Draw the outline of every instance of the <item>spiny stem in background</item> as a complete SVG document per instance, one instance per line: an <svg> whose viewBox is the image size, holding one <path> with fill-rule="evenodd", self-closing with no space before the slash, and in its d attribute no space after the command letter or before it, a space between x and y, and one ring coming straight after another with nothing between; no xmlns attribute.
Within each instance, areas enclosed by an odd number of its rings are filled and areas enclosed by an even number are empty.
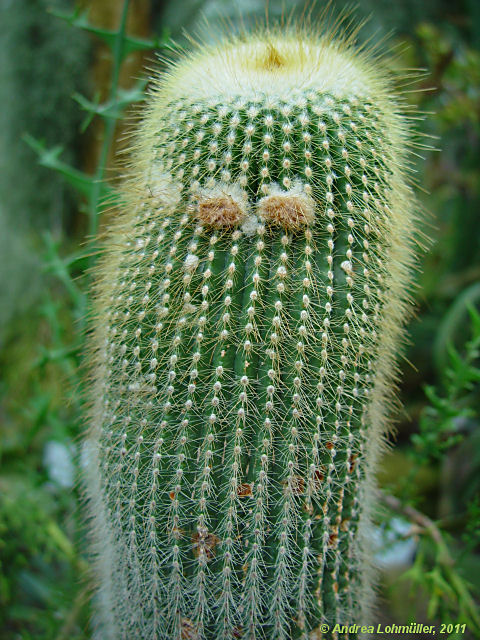
<svg viewBox="0 0 480 640"><path fill-rule="evenodd" d="M58 252L59 243L49 233L45 233L46 257L49 271L58 277L65 287L73 304L73 312L77 323L79 338L74 346L65 346L60 341L55 352L44 353L41 358L57 357L57 353L69 351L80 352L85 328L87 301L86 293L80 290L72 273L73 269L78 270L80 261L85 261L88 267L93 265L98 256L95 245L99 219L103 209L102 203L117 195L105 179L106 168L114 137L116 121L122 117L125 108L132 103L144 99L143 89L136 88L119 94L119 76L122 62L130 52L152 49L160 49L170 46L167 34L152 40L128 36L125 31L129 4L126 0L123 6L119 27L117 31L106 30L90 24L85 13L76 10L72 13L52 11L54 16L77 28L83 29L104 41L111 51L112 59L112 74L108 100L102 104L94 103L77 93L74 97L84 110L89 112L83 127L85 128L97 114L105 120L104 134L97 168L94 175L89 175L60 160L61 146L48 149L43 142L26 133L22 138L36 153L40 164L61 174L67 182L82 196L86 198L88 203L89 237L86 249L77 255L64 257Z"/></svg>
<svg viewBox="0 0 480 640"><path fill-rule="evenodd" d="M122 62L129 53L136 51L145 51L151 49L173 48L166 33L162 37L150 40L126 35L126 24L129 2L125 0L122 10L119 28L115 31L100 28L90 24L85 13L75 10L72 14L52 10L52 14L73 26L91 33L104 41L111 51L112 59L112 74L109 92L109 99L103 104L92 102L79 94L75 94L74 98L88 114L84 129L97 114L105 120L104 134L97 167L93 176L89 175L68 165L59 159L62 150L60 146L48 150L43 142L25 133L23 139L39 156L39 163L60 173L71 186L88 200L88 220L89 246L84 255L91 267L97 256L94 245L98 228L98 221L103 209L102 203L116 195L112 188L105 179L106 168L115 132L116 121L121 118L126 107L133 103L144 99L143 87L121 92L119 99L119 76ZM66 272L74 285L70 272L63 270L62 278Z"/></svg>
<svg viewBox="0 0 480 640"><path fill-rule="evenodd" d="M198 51L173 65L164 80L155 80L146 115L136 138L119 214L97 273L95 330L91 348L91 426L83 451L98 580L98 638L162 640L280 640L321 638L321 623L330 624L329 638L346 638L348 633L332 631L335 624L371 621L373 579L368 538L374 494L374 472L386 430L395 376L394 358L409 305L408 293L417 240L415 207L408 183L409 149L413 144L400 98L380 64L371 54L356 51L347 36L320 35L298 27L284 33L271 29Z"/></svg>
<svg viewBox="0 0 480 640"><path fill-rule="evenodd" d="M98 164L95 173L89 203L89 232L90 240L94 243L98 228L99 208L101 192L110 148L112 144L117 118L110 116L105 116L105 126L102 145ZM113 59L113 64L112 77L109 97L111 102L115 101L117 97L120 69L123 57L123 51L125 36L126 23L129 4L129 0L124 1L119 28L115 35L115 41L112 49Z"/></svg>

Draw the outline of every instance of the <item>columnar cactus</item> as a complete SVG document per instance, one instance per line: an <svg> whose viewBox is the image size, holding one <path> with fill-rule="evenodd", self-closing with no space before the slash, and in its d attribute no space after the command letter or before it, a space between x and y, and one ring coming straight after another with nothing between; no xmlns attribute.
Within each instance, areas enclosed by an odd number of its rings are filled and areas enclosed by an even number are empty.
<svg viewBox="0 0 480 640"><path fill-rule="evenodd" d="M273 640L356 637L336 625L371 622L372 576L369 547L369 521L375 490L373 475L386 430L395 374L394 356L408 304L406 290L410 280L415 219L406 177L408 130L391 83L379 64L344 41L304 34L268 33L242 38L186 56L156 83L133 149L130 176L124 184L122 218L113 225L99 273L94 337L91 427L85 446L86 475L98 574L99 637L112 639L185 640Z"/></svg>

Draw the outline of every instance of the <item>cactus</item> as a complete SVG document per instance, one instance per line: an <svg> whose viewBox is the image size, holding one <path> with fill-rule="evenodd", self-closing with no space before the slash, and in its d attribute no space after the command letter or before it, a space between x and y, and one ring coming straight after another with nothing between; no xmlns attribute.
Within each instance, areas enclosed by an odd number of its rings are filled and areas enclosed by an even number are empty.
<svg viewBox="0 0 480 640"><path fill-rule="evenodd" d="M370 517L375 494L374 471L388 425L396 373L394 357L409 306L407 291L414 259L415 207L408 181L408 119L381 63L366 52L356 51L349 39L296 32L282 34L271 30L200 50L183 58L154 83L147 111L136 137L123 193L123 213L111 230L97 280L94 324L91 426L85 444L85 471L98 579L97 607L100 639L197 640L286 640L292 638L356 638L337 625L371 623L374 577L369 546Z"/></svg>

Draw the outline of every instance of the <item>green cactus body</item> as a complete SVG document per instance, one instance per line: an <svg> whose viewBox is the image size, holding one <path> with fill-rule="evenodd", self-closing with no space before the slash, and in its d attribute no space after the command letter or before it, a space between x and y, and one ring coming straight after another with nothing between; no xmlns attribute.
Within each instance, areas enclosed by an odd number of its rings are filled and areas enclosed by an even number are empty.
<svg viewBox="0 0 480 640"><path fill-rule="evenodd" d="M198 53L176 65L156 86L134 147L131 176L124 187L124 214L112 229L98 280L95 324L92 425L85 446L86 473L99 582L100 638L166 640L286 640L292 638L353 638L356 634L333 630L335 624L371 623L372 583L368 544L369 518L375 488L372 477L385 430L394 374L393 357L407 306L405 290L410 278L414 216L405 176L407 131L388 81L367 57L330 38L266 35L253 36ZM321 623L331 626L322 637Z"/></svg>

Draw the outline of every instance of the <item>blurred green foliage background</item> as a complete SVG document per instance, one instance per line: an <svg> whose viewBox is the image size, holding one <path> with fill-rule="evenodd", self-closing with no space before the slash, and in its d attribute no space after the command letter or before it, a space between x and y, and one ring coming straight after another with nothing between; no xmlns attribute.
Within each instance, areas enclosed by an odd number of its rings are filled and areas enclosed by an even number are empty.
<svg viewBox="0 0 480 640"><path fill-rule="evenodd" d="M0 638L7 640L84 640L90 637L87 539L83 525L78 477L81 465L80 438L84 429L82 352L86 326L88 270L95 258L94 230L106 222L102 197L114 191L117 172L112 156L124 145L121 118L131 103L142 103L146 83L144 65L162 66L154 51L168 57L167 39L189 46L183 31L209 39L228 29L264 21L266 3L260 0L131 0L128 7L124 0L82 1L76 6L72 0L0 0L0 329L0 414L2 433L0 449ZM397 415L396 445L385 457L378 479L382 490L376 533L381 574L379 615L384 622L404 624L412 620L467 624L467 633L450 632L444 637L480 637L478 598L480 591L480 316L480 226L477 222L480 202L480 3L476 0L396 0L359 0L352 15L353 25L371 16L359 33L359 41L387 39L382 48L394 51L393 68L428 70L405 87L407 100L426 114L417 127L439 151L420 151L416 161L416 190L424 209L422 231L430 240L417 279L415 319L410 324L399 395L404 408ZM269 0L270 21L291 10L301 16L305 3ZM320 1L306 5L313 23L325 4ZM332 16L344 8L345 2L331 2Z"/></svg>

